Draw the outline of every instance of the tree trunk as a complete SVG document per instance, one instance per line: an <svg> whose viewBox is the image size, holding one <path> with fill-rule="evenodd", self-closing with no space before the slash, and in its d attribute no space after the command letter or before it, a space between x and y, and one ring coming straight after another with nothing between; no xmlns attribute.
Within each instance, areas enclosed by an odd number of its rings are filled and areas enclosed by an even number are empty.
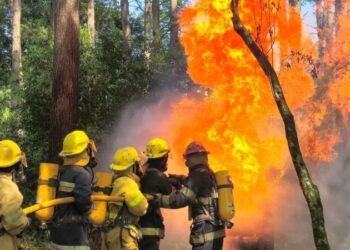
<svg viewBox="0 0 350 250"><path fill-rule="evenodd" d="M15 78L13 85L14 89L15 89L19 86L23 86L22 69L21 54L22 56L21 43L21 0L12 0L11 4L12 22L12 73Z"/></svg>
<svg viewBox="0 0 350 250"><path fill-rule="evenodd" d="M301 8L301 0L289 0L289 4L293 7L297 8L299 11Z"/></svg>
<svg viewBox="0 0 350 250"><path fill-rule="evenodd" d="M79 10L80 0L55 0L54 41L53 83L52 90L52 101L51 126L49 146L49 160L52 162L59 162L58 154L62 146L62 141L65 135L75 129L78 118L78 84L79 62Z"/></svg>
<svg viewBox="0 0 350 250"><path fill-rule="evenodd" d="M90 45L93 47L95 47L96 36L95 21L95 0L89 0L88 5L87 15L88 19L87 19L89 35Z"/></svg>
<svg viewBox="0 0 350 250"><path fill-rule="evenodd" d="M327 49L330 49L334 40L336 31L336 15L335 17L336 12L337 4L340 5L339 0L335 1L316 0L316 19L318 39L319 61L322 63Z"/></svg>
<svg viewBox="0 0 350 250"><path fill-rule="evenodd" d="M170 23L170 38L169 51L171 58L175 58L179 50L179 35L178 37L179 29L177 13L177 0L170 0L170 10L171 14Z"/></svg>
<svg viewBox="0 0 350 250"><path fill-rule="evenodd" d="M238 0L232 0L231 7L233 14L232 22L235 30L243 40L251 52L255 57L265 74L268 78L272 89L274 99L277 105L285 126L286 137L293 164L297 174L300 186L302 190L308 206L311 217L314 239L315 245L318 250L331 250L328 242L323 213L323 208L318 188L312 181L302 155L299 143L293 115L290 110L285 99L282 88L277 75L266 55L262 51L253 39L250 33L243 24L240 19L238 12Z"/></svg>
<svg viewBox="0 0 350 250"><path fill-rule="evenodd" d="M145 58L147 62L149 62L151 54L150 50L151 32L151 7L152 5L151 0L145 0L145 10L144 23L145 41Z"/></svg>
<svg viewBox="0 0 350 250"><path fill-rule="evenodd" d="M317 27L318 43L319 61L322 62L324 57L325 51L325 44L326 46L325 36L323 31L325 26L325 17L323 11L323 0L316 0L316 21Z"/></svg>
<svg viewBox="0 0 350 250"><path fill-rule="evenodd" d="M153 0L152 3L152 13L153 31L153 48L154 52L158 52L160 47L161 38L160 31L160 7L159 0Z"/></svg>
<svg viewBox="0 0 350 250"><path fill-rule="evenodd" d="M131 45L131 27L129 15L129 1L127 0L121 0L121 7L122 23L123 37L126 42L127 42L130 47Z"/></svg>

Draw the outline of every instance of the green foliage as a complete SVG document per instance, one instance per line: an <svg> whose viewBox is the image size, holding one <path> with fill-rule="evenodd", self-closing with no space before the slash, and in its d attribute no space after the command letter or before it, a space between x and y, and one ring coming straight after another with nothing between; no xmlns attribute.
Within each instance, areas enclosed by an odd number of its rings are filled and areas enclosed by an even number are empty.
<svg viewBox="0 0 350 250"><path fill-rule="evenodd" d="M148 93L150 78L150 73L145 66L142 54L131 54L131 51L122 39L120 30L106 30L102 31L98 34L99 38L95 49L89 46L87 30L82 28L81 36L82 40L81 53L80 76L80 127L85 129L97 139L101 136L104 128L112 122L117 110L135 98L146 95Z"/></svg>
<svg viewBox="0 0 350 250"><path fill-rule="evenodd" d="M169 64L168 49L169 36L168 31L169 11L164 3L161 11L162 45L158 53L153 53L151 64L145 62L144 55L143 16L140 14L131 16L132 30L132 47L123 42L122 33L121 14L116 0L96 0L95 10L96 16L96 48L90 46L86 20L87 1L81 1L81 37L79 83L80 100L79 105L80 114L78 127L87 131L90 136L98 140L124 106L133 100L142 98L150 94L152 90L165 86L169 83L158 79L170 78L172 83L180 82L179 87L188 86L189 81L182 66ZM26 153L29 163L27 171L28 181L26 185L20 187L24 195L24 206L34 203L39 163L47 160L51 110L51 88L52 84L54 36L52 28L51 0L30 0L22 1L22 65L24 84L23 88L14 88L12 84L14 80L11 74L11 35L10 0L0 0L0 139L7 138L13 139L18 142ZM39 247L42 241L47 241L47 236L45 232L39 232L34 225L23 237L24 247L30 249L44 249ZM185 59L182 52L180 53L181 60Z"/></svg>

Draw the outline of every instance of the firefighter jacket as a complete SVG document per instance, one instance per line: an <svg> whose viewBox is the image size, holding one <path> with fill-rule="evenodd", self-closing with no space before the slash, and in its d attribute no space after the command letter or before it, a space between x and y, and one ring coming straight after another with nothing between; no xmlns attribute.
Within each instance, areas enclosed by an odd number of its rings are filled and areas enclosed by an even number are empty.
<svg viewBox="0 0 350 250"><path fill-rule="evenodd" d="M26 216L23 212L21 207L23 199L23 197L19 190L17 186L12 180L12 175L7 173L0 173L0 243L1 249L9 249L7 250L17 249L17 245L15 236L22 232L28 225L28 220Z"/></svg>
<svg viewBox="0 0 350 250"><path fill-rule="evenodd" d="M137 241L142 237L138 229L138 225L139 217L144 215L146 213L148 206L147 200L141 192L139 188L139 182L140 180L138 176L131 172L123 172L116 175L113 184L113 188L111 196L124 196L124 202L110 202L108 206L108 216L110 221L112 221L112 229L104 234L103 239L102 249L111 249L115 250L122 249L138 249L138 245Z"/></svg>
<svg viewBox="0 0 350 250"><path fill-rule="evenodd" d="M153 194L158 193L166 195L170 194L172 190L172 186L169 181L166 175L162 172L156 168L151 167L153 166L148 166L144 175L141 180L141 192L146 193ZM139 223L141 227L143 237L144 236L154 236L160 238L164 238L164 229L163 218L161 212L160 207L157 203L150 201L150 205L148 209L147 214L141 217Z"/></svg>
<svg viewBox="0 0 350 250"><path fill-rule="evenodd" d="M162 196L159 202L162 207L173 208L179 208L189 206L189 219L193 219L193 225L192 223L190 242L194 247L199 246L205 249L221 249L220 245L222 245L222 240L225 235L225 232L223 224L220 220L218 215L216 186L214 174L206 164L199 164L189 168L189 174L182 189L168 196ZM215 242L218 241L217 246L213 246L213 242Z"/></svg>
<svg viewBox="0 0 350 250"><path fill-rule="evenodd" d="M75 202L71 204L56 206L53 220L53 224L51 228L51 239L53 243L63 246L88 246L87 223L87 217L92 204L91 200L93 173L91 168L78 166L64 166L60 169L59 178L59 184L57 192L57 198L69 197L72 196L75 198Z"/></svg>

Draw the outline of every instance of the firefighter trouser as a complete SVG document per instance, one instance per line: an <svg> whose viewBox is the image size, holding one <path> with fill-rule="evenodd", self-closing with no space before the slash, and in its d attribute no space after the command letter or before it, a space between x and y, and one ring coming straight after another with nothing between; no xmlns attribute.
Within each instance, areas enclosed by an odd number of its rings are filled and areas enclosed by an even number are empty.
<svg viewBox="0 0 350 250"><path fill-rule="evenodd" d="M140 242L139 246L140 250L159 250L160 242L160 238L155 236L143 236L142 240Z"/></svg>
<svg viewBox="0 0 350 250"><path fill-rule="evenodd" d="M208 241L202 244L197 244L199 245L193 244L192 245L192 250L222 250L223 248L223 238L219 238L212 241Z"/></svg>
<svg viewBox="0 0 350 250"><path fill-rule="evenodd" d="M101 250L138 250L138 237L134 231L130 228L118 226L107 232L102 234L102 243Z"/></svg>
<svg viewBox="0 0 350 250"><path fill-rule="evenodd" d="M90 247L88 246L69 246L59 245L52 242L50 243L52 248L56 250L90 250Z"/></svg>
<svg viewBox="0 0 350 250"><path fill-rule="evenodd" d="M0 237L0 248L5 250L17 250L18 248L18 246L17 241L15 236L12 236L6 233L5 233L1 236Z"/></svg>
<svg viewBox="0 0 350 250"><path fill-rule="evenodd" d="M223 239L225 236L225 230L223 226L216 226L211 223L212 222L200 220L195 220L193 224L192 225L190 238L190 242L193 250L222 250L223 246Z"/></svg>

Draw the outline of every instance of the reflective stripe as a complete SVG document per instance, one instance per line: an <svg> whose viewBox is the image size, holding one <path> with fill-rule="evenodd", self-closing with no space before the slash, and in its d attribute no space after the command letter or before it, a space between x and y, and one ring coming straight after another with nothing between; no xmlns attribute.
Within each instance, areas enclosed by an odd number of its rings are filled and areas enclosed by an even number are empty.
<svg viewBox="0 0 350 250"><path fill-rule="evenodd" d="M215 221L214 220L210 215L204 214L199 214L201 215L197 215L194 219L194 222L211 221Z"/></svg>
<svg viewBox="0 0 350 250"><path fill-rule="evenodd" d="M59 181L55 178L49 178L48 180L40 179L38 181L38 185L48 185L50 187L58 187L59 185Z"/></svg>
<svg viewBox="0 0 350 250"><path fill-rule="evenodd" d="M137 195L134 199L129 202L129 206L134 207L138 205L144 198L143 194L141 193Z"/></svg>
<svg viewBox="0 0 350 250"><path fill-rule="evenodd" d="M216 239L225 237L225 230L223 229L221 230L220 230L203 234L197 235L191 235L190 239L190 243L193 244L204 244L205 242L212 241Z"/></svg>
<svg viewBox="0 0 350 250"><path fill-rule="evenodd" d="M56 250L90 250L90 247L88 246L68 246L56 244L52 242L50 242L51 247Z"/></svg>
<svg viewBox="0 0 350 250"><path fill-rule="evenodd" d="M24 216L24 214L21 208L19 208L17 209L11 213L6 215L3 215L2 220L2 222L9 223L11 223L19 219L23 214Z"/></svg>
<svg viewBox="0 0 350 250"><path fill-rule="evenodd" d="M164 230L160 228L141 228L142 235L145 236L158 236L162 238L164 237Z"/></svg>
<svg viewBox="0 0 350 250"><path fill-rule="evenodd" d="M168 195L161 195L161 206L165 208L170 208L170 196Z"/></svg>
<svg viewBox="0 0 350 250"><path fill-rule="evenodd" d="M114 221L117 217L118 213L113 211L110 211L109 214L109 219Z"/></svg>
<svg viewBox="0 0 350 250"><path fill-rule="evenodd" d="M75 184L75 183L63 181L61 181L59 182L59 186L58 190L62 192L72 192L74 190Z"/></svg>
<svg viewBox="0 0 350 250"><path fill-rule="evenodd" d="M187 198L192 201L194 201L196 197L196 195L191 189L187 187L183 187L179 192L183 193L186 197Z"/></svg>
<svg viewBox="0 0 350 250"><path fill-rule="evenodd" d="M198 196L197 201L203 204L204 205L209 205L213 204L212 197L199 197Z"/></svg>

